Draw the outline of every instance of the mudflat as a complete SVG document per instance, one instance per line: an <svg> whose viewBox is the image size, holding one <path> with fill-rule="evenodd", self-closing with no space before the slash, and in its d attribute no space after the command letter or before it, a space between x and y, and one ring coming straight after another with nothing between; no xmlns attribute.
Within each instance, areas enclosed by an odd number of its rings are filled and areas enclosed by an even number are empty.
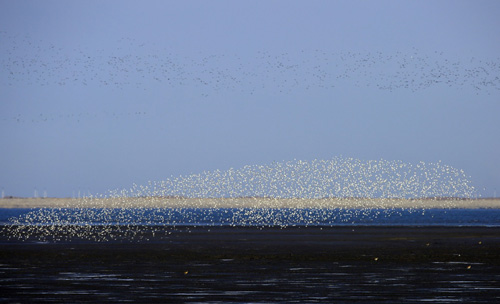
<svg viewBox="0 0 500 304"><path fill-rule="evenodd" d="M0 229L0 243L6 244L0 250L0 257L12 259L24 254L42 257L45 253L49 259L67 249L69 255L79 259L89 255L105 255L114 253L132 258L147 255L178 259L205 258L276 259L337 260L394 261L404 262L417 261L449 261L491 262L500 265L500 227L470 227L428 226L417 227L395 226L354 226L308 227L303 226L283 228L277 227L207 227L185 226L178 227L160 226L138 226L133 228L142 234L141 240L127 237L121 239L119 235L126 232L118 226L113 233L117 235L116 240L102 243L85 241L77 238L55 243L38 242L35 237L30 241L17 241L8 237L9 229ZM64 233L63 229L54 233Z"/></svg>
<svg viewBox="0 0 500 304"><path fill-rule="evenodd" d="M149 242L135 242L131 239L104 243L71 241L61 243L27 242L9 240L0 233L0 270L4 279L0 279L0 301L9 302L77 303L88 302L110 303L133 302L174 303L215 302L248 303L290 302L351 303L402 303L438 302L496 303L500 297L500 227L378 227L374 226L262 228L256 227L180 227L173 231L168 227L144 227L138 229L148 236Z"/></svg>

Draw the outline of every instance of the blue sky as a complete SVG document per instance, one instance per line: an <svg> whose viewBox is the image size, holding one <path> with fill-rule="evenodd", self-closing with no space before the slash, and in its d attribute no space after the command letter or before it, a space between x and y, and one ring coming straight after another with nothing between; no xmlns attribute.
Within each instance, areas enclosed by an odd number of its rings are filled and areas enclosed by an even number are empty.
<svg viewBox="0 0 500 304"><path fill-rule="evenodd" d="M441 162L466 171L483 196L492 196L500 187L500 41L498 37L500 8L499 1L8 1L0 0L0 136L2 140L0 159L0 186L6 195L28 196L45 191L51 196L70 196L77 191L96 193L181 175L296 159L328 159L339 155L367 160L401 160L405 162Z"/></svg>

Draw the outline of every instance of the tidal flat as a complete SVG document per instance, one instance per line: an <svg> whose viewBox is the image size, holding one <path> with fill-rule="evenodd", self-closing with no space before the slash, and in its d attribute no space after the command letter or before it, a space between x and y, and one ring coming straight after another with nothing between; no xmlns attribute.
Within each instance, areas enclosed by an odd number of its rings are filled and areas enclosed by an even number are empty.
<svg viewBox="0 0 500 304"><path fill-rule="evenodd" d="M7 241L3 233L0 238L0 302L80 303L169 302L183 303L218 302L247 303L291 302L326 303L402 303L441 302L494 303L500 300L500 227L370 227L350 226L346 227L177 227L173 233L160 233L159 228L172 232L171 227L138 227L149 242L129 242L127 238L105 243L93 242L73 242Z"/></svg>

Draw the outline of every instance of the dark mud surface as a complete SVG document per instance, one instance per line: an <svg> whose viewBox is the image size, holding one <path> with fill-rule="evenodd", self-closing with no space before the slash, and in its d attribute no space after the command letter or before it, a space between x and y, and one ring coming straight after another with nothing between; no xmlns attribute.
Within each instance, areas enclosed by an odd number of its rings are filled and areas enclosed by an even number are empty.
<svg viewBox="0 0 500 304"><path fill-rule="evenodd" d="M451 303L500 303L500 227L389 227L351 226L346 227L296 227L292 228L218 227L142 228L141 241L117 237L117 241L102 243L75 240L61 243L7 240L8 232L4 230L0 238L0 303L21 303L142 302L181 303L234 302L367 303L415 303L428 302Z"/></svg>

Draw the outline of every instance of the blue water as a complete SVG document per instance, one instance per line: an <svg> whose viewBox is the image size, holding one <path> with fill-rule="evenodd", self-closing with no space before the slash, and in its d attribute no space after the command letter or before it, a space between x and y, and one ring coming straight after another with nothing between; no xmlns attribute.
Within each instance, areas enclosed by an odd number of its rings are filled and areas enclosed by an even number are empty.
<svg viewBox="0 0 500 304"><path fill-rule="evenodd" d="M0 224L4 225L17 223L41 225L48 224L105 225L125 225L129 224L146 225L167 225L174 226L178 225L205 226L325 226L352 225L422 226L500 226L500 209L345 209L252 209L248 208L238 209L197 209L193 208L173 209L140 208L132 209L53 209L43 208L25 209L21 208L9 209L0 208Z"/></svg>

